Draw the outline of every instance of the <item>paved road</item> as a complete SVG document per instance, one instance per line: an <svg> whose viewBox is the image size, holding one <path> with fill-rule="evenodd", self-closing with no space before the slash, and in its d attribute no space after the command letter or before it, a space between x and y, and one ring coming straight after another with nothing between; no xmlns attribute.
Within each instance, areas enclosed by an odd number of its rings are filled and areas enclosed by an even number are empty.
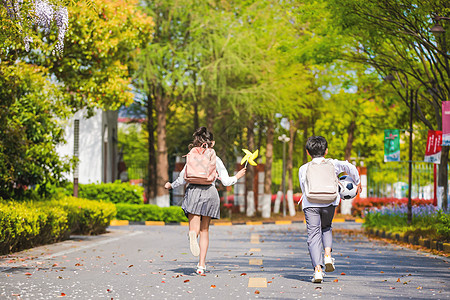
<svg viewBox="0 0 450 300"><path fill-rule="evenodd" d="M74 237L70 240L49 246L39 247L0 259L0 299L151 299L313 299L317 298L350 299L391 299L395 298L430 299L450 299L450 260L370 240L363 236L351 236L335 231L334 255L336 259L336 271L328 275L322 284L311 284L312 269L306 246L305 224L292 225L234 226L212 226L206 277L193 274L196 261L189 252L186 226L142 226L110 227L108 234L95 237ZM355 227L360 224L335 224L335 229Z"/></svg>

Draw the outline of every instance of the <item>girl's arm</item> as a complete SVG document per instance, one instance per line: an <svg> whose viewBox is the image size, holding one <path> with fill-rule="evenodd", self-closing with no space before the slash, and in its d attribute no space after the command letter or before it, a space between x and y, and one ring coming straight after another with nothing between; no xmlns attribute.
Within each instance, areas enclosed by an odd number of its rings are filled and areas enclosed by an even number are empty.
<svg viewBox="0 0 450 300"><path fill-rule="evenodd" d="M222 161L219 157L216 157L216 170L219 176L219 180L221 181L224 186L229 186L235 184L239 178L240 178L245 175L246 168L242 169L234 176L229 176L227 171Z"/></svg>
<svg viewBox="0 0 450 300"><path fill-rule="evenodd" d="M165 188L168 189L175 188L181 185L187 184L184 178L185 171L185 167L187 166L184 166L182 170L179 174L178 178L173 182L172 183L168 182L165 184Z"/></svg>

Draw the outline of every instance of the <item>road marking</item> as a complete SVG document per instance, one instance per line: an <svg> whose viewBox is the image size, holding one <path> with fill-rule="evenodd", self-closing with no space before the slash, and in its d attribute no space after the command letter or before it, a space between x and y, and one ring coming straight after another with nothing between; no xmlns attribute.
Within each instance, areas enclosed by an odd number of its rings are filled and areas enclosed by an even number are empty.
<svg viewBox="0 0 450 300"><path fill-rule="evenodd" d="M110 222L110 226L127 226L129 225L129 221L127 220L111 220Z"/></svg>
<svg viewBox="0 0 450 300"><path fill-rule="evenodd" d="M253 234L255 233L251 234L250 242L253 244L258 244L261 242L259 241L260 235L258 234Z"/></svg>
<svg viewBox="0 0 450 300"><path fill-rule="evenodd" d="M183 226L189 226L189 222L180 222L180 225Z"/></svg>
<svg viewBox="0 0 450 300"><path fill-rule="evenodd" d="M364 223L364 220L360 218L356 218L355 221L357 223Z"/></svg>
<svg viewBox="0 0 450 300"><path fill-rule="evenodd" d="M251 252L259 252L262 250L259 248L252 248L248 251Z"/></svg>
<svg viewBox="0 0 450 300"><path fill-rule="evenodd" d="M292 221L275 221L275 224L278 225L288 225L292 224Z"/></svg>
<svg viewBox="0 0 450 300"><path fill-rule="evenodd" d="M248 287L267 287L267 279L265 278L249 278Z"/></svg>
<svg viewBox="0 0 450 300"><path fill-rule="evenodd" d="M145 221L145 225L148 226L165 226L165 222L161 221Z"/></svg>
<svg viewBox="0 0 450 300"><path fill-rule="evenodd" d="M263 225L263 222L261 221L250 221L246 222L246 225Z"/></svg>
<svg viewBox="0 0 450 300"><path fill-rule="evenodd" d="M261 265L263 264L263 260L261 259L250 259L249 261L249 265Z"/></svg>
<svg viewBox="0 0 450 300"><path fill-rule="evenodd" d="M332 220L334 221L332 222L336 223L345 222L345 219L343 218L336 218Z"/></svg>
<svg viewBox="0 0 450 300"><path fill-rule="evenodd" d="M232 224L232 222L217 222L219 223L214 223L214 226L231 226Z"/></svg>

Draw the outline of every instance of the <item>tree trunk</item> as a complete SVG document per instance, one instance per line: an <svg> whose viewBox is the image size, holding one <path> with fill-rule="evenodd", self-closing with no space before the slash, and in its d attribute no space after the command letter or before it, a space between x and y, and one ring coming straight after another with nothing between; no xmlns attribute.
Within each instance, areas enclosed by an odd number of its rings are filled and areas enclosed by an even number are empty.
<svg viewBox="0 0 450 300"><path fill-rule="evenodd" d="M305 143L304 141L302 149L303 157L303 164L306 164L308 161L308 156L307 154L305 144L306 146L306 141L308 138L308 118L305 118L303 125L303 136Z"/></svg>
<svg viewBox="0 0 450 300"><path fill-rule="evenodd" d="M440 198L442 202L442 208L446 213L448 209L448 168L447 170L449 151L449 146L442 146L441 155L441 161L439 166L438 183L438 192L437 190L438 200Z"/></svg>
<svg viewBox="0 0 450 300"><path fill-rule="evenodd" d="M255 200L253 188L254 174L254 167L248 164L247 163L246 180L246 204L247 204L246 208L247 216L255 216ZM254 120L253 115L249 121L247 128L247 144L249 151L255 151L254 146L255 148L254 129Z"/></svg>
<svg viewBox="0 0 450 300"><path fill-rule="evenodd" d="M207 102L206 113L206 126L208 130L213 131L214 119L214 104L216 103L212 97L209 97Z"/></svg>
<svg viewBox="0 0 450 300"><path fill-rule="evenodd" d="M288 155L286 165L286 167L288 175L288 186L286 195L287 205L288 203L289 212L290 216L295 216L296 212L295 210L295 206L293 200L293 163L294 145L296 132L297 130L295 121L291 120L290 121L289 132L290 140L288 146Z"/></svg>
<svg viewBox="0 0 450 300"><path fill-rule="evenodd" d="M156 204L156 198L155 200L156 194L156 168L155 145L154 132L153 103L153 99L150 93L147 96L147 120L148 142L148 153L149 157L148 166L147 171L148 169L147 187L146 187L148 203L151 204Z"/></svg>
<svg viewBox="0 0 450 300"><path fill-rule="evenodd" d="M200 127L199 123L198 106L198 101L196 100L195 99L193 104L194 108L194 127L193 132Z"/></svg>
<svg viewBox="0 0 450 300"><path fill-rule="evenodd" d="M270 218L271 214L271 198L272 194L271 193L272 177L271 172L272 174L273 153L274 131L274 124L272 119L269 119L267 124L266 151L266 159L264 171L264 189L262 211L262 218Z"/></svg>
<svg viewBox="0 0 450 300"><path fill-rule="evenodd" d="M345 150L344 160L350 161L352 148L353 143L354 139L354 134L356 127L356 121L354 118L350 123L349 127L347 129L348 136L346 145ZM356 116L353 117L356 118Z"/></svg>
<svg viewBox="0 0 450 300"><path fill-rule="evenodd" d="M170 206L170 199L168 191L164 188L164 184L169 180L168 173L169 168L168 163L168 155L166 141L166 117L168 106L168 101L164 97L159 95L156 99L157 127L157 151L156 182L157 186L156 191L156 204L161 207L166 207Z"/></svg>

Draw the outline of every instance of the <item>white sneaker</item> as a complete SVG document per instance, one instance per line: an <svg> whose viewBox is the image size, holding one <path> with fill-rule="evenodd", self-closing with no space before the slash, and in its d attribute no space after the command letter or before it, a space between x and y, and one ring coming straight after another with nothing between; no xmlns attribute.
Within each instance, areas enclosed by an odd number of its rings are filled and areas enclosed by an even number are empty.
<svg viewBox="0 0 450 300"><path fill-rule="evenodd" d="M334 263L335 259L330 256L326 256L328 255L324 256L325 272L333 272L335 270L335 266Z"/></svg>
<svg viewBox="0 0 450 300"><path fill-rule="evenodd" d="M322 271L315 271L313 277L311 281L314 283L321 283L323 281L323 277L324 275Z"/></svg>
<svg viewBox="0 0 450 300"><path fill-rule="evenodd" d="M188 235L189 235L190 250L193 256L199 256L200 252L200 250L197 239L197 235L195 231L190 231Z"/></svg>
<svg viewBox="0 0 450 300"><path fill-rule="evenodd" d="M197 268L196 273L200 275L204 275L206 271L206 266L204 267L197 265Z"/></svg>

